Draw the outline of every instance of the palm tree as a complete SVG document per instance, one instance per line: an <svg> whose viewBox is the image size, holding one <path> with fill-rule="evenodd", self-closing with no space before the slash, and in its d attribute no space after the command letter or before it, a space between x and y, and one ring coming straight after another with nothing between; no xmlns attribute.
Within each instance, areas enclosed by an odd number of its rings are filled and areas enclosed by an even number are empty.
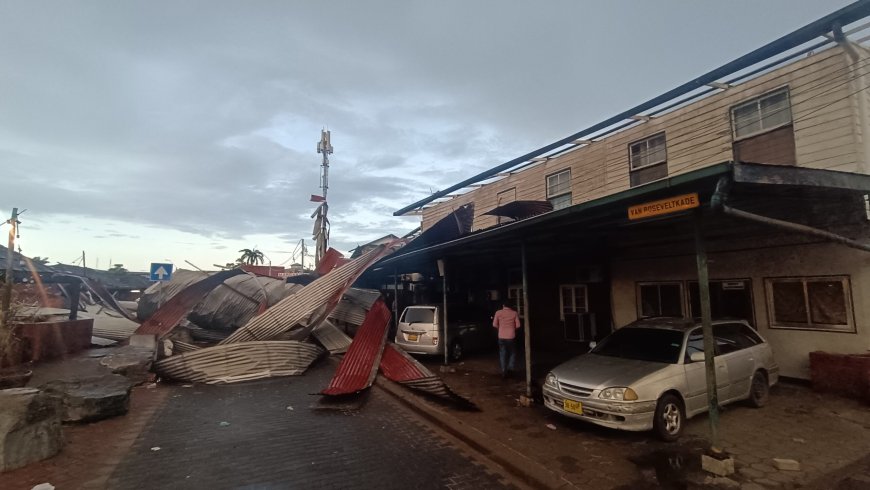
<svg viewBox="0 0 870 490"><path fill-rule="evenodd" d="M245 248L238 251L242 253L240 258L238 259L240 263L251 265L262 264L264 261L264 254L260 251L255 248L253 249L249 249Z"/></svg>
<svg viewBox="0 0 870 490"><path fill-rule="evenodd" d="M36 256L31 259L32 263L39 265L47 265L49 262L49 257L44 257Z"/></svg>

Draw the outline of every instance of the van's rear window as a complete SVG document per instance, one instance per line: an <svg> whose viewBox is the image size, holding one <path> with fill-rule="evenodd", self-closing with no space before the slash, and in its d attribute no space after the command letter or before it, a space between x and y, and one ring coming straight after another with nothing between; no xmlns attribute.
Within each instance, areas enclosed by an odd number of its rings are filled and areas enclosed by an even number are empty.
<svg viewBox="0 0 870 490"><path fill-rule="evenodd" d="M434 323L434 309L426 308L410 308L405 310L402 321L406 323Z"/></svg>

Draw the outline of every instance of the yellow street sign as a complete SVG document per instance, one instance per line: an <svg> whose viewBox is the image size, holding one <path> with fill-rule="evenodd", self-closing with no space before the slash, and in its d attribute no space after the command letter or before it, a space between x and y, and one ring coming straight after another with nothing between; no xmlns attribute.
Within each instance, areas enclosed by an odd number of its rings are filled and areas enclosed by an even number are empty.
<svg viewBox="0 0 870 490"><path fill-rule="evenodd" d="M633 220L651 217L699 207L700 203L699 198L697 193L691 193L655 201L632 206L628 208L628 217Z"/></svg>

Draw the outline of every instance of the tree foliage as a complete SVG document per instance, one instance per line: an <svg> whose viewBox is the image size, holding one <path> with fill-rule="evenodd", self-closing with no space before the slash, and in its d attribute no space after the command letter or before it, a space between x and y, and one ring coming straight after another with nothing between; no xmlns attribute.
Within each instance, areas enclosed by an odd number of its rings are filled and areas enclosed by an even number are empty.
<svg viewBox="0 0 870 490"><path fill-rule="evenodd" d="M251 249L246 248L238 251L242 254L238 260L241 263L249 265L255 265L264 263L264 254L260 251L255 248Z"/></svg>

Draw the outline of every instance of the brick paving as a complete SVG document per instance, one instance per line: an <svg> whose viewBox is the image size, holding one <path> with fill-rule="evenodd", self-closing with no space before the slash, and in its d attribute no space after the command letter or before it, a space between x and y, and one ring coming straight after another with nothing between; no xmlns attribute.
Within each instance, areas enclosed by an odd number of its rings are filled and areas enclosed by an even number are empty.
<svg viewBox="0 0 870 490"><path fill-rule="evenodd" d="M64 446L59 454L52 458L11 471L0 474L0 489L9 490L28 490L39 483L50 483L60 490L71 489L105 489L107 479L155 412L162 406L168 393L166 390L137 387L132 392L130 410L128 415L89 424L67 425L63 429L65 441Z"/></svg>
<svg viewBox="0 0 870 490"><path fill-rule="evenodd" d="M455 372L444 375L446 381L459 393L467 396L484 410L478 413L453 412L455 416L501 443L523 453L530 459L580 488L703 488L705 476L700 470L699 454L706 445L708 421L705 415L698 416L688 421L684 435L678 443L662 443L649 433L632 433L607 429L561 416L537 405L528 408L519 406L517 398L524 390L524 381L520 379L501 379L497 371L497 359L493 356L480 356L455 365ZM732 479L747 490L763 488L795 488L831 478L830 485L818 488L833 488L837 472L854 462L870 455L870 411L859 402L835 396L817 394L807 388L783 383L772 390L769 406L756 410L740 403L726 406L721 416L720 431L724 448L734 455L737 471ZM780 471L773 467L772 458L796 459L801 465L801 471ZM429 359L424 362L437 371L438 360ZM869 471L855 476L862 485Z"/></svg>
<svg viewBox="0 0 870 490"><path fill-rule="evenodd" d="M360 411L311 410L310 405L318 399L311 395L326 385L334 369L333 364L320 362L303 376L226 386L173 387L165 406L156 414L109 479L108 487L116 489L171 488L242 488L249 489L296 488L416 488L481 489L510 487L509 483L460 451L378 390L373 390Z"/></svg>

